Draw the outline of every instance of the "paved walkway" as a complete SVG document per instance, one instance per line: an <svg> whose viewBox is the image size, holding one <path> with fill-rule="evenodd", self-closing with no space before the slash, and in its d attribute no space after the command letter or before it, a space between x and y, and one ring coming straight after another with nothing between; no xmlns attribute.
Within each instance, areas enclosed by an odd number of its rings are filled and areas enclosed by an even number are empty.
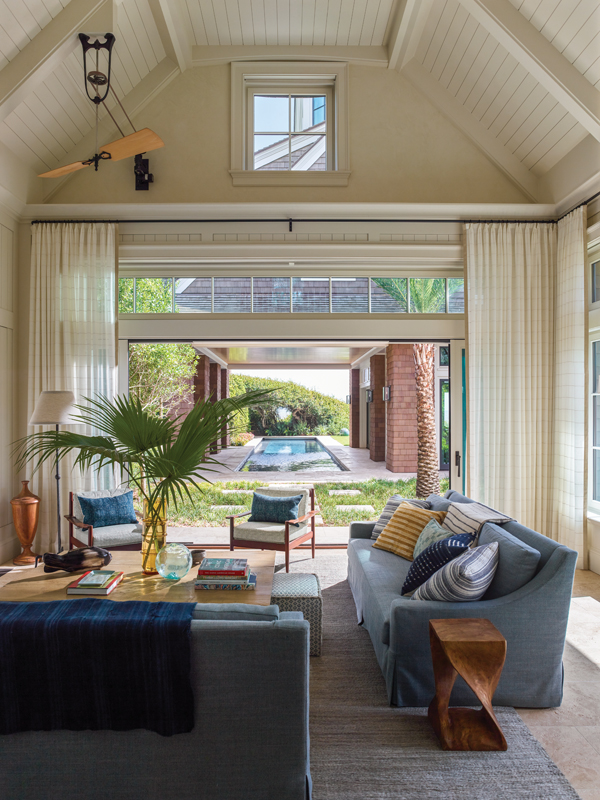
<svg viewBox="0 0 600 800"><path fill-rule="evenodd" d="M201 545L229 545L229 527L180 527L168 526L167 533L167 541L174 542L191 543ZM316 526L316 545L346 545L349 537L349 530L348 526L340 527L322 527Z"/></svg>

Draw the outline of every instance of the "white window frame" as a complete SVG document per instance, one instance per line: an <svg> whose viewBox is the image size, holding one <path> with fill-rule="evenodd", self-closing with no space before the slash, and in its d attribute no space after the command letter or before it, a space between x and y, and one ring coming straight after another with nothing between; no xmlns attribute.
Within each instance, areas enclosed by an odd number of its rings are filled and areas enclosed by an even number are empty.
<svg viewBox="0 0 600 800"><path fill-rule="evenodd" d="M599 393L594 390L598 388L592 385L592 380L594 373L593 344L600 341L600 301L589 304L589 319L588 356L589 384L588 400L589 404L588 409L588 496L587 503L589 512L600 515L600 500L594 500L594 469L593 465L594 447L593 437L594 425L594 396ZM591 302L592 265L600 260L600 238L594 238L588 245L587 259L589 296Z"/></svg>
<svg viewBox="0 0 600 800"><path fill-rule="evenodd" d="M230 173L234 186L347 186L350 177L348 143L348 64L331 62L234 62L231 66L231 166ZM253 98L255 94L273 94L277 92L308 94L318 93L327 90L328 101L327 106L328 170L253 170Z"/></svg>

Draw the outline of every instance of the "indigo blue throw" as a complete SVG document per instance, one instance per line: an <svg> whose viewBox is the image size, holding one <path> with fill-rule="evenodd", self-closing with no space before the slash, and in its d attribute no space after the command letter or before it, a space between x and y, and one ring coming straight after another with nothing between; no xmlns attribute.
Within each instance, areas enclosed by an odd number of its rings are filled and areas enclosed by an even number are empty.
<svg viewBox="0 0 600 800"><path fill-rule="evenodd" d="M93 598L66 601L10 603L0 601L0 734L42 730L128 730L144 728L165 736L191 731L194 725L194 702L190 679L190 626L195 603L180 603L131 601L117 602Z"/></svg>
<svg viewBox="0 0 600 800"><path fill-rule="evenodd" d="M250 522L270 522L283 524L285 521L297 519L299 510L299 504L302 499L303 495L292 496L288 497L276 497L268 496L255 492L253 496Z"/></svg>
<svg viewBox="0 0 600 800"><path fill-rule="evenodd" d="M433 542L414 559L408 572L401 593L404 595L414 591L423 584L436 572L446 564L469 549L476 537L469 534L458 534Z"/></svg>
<svg viewBox="0 0 600 800"><path fill-rule="evenodd" d="M94 527L103 527L122 524L133 524L137 523L133 505L133 490L122 494L109 497L91 498L78 495L78 499L83 513L83 522Z"/></svg>

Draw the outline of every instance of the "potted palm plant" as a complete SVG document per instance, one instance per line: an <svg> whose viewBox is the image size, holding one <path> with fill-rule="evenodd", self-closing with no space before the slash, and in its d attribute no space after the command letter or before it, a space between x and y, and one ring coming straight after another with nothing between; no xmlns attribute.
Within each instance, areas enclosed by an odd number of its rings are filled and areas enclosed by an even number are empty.
<svg viewBox="0 0 600 800"><path fill-rule="evenodd" d="M122 396L111 401L104 397L86 398L87 406L77 405L73 420L95 431L93 436L65 430L34 433L20 439L15 445L16 466L19 470L31 462L35 473L46 461L55 464L69 453L76 452L75 465L83 471L111 466L119 471L122 482L136 488L144 506L142 557L142 567L145 572L155 572L154 559L166 536L166 508L171 504L176 511L179 501L191 497L190 489L208 481L204 474L213 470L211 465L219 463L208 454L212 445L232 428L235 415L242 409L259 403L270 392L259 390L213 402L207 400L197 403L185 418L161 417L143 408L139 398Z"/></svg>

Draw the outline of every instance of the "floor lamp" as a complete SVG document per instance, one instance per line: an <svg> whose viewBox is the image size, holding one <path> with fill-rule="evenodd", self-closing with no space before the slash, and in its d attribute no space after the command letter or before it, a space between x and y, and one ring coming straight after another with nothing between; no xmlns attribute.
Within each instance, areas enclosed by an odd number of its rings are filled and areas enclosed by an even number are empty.
<svg viewBox="0 0 600 800"><path fill-rule="evenodd" d="M33 414L29 422L30 425L55 425L58 434L59 425L76 424L70 415L76 400L72 391L43 391L38 398ZM60 485L60 478L57 448L56 472L57 514L57 552L60 553L62 548L61 541Z"/></svg>

